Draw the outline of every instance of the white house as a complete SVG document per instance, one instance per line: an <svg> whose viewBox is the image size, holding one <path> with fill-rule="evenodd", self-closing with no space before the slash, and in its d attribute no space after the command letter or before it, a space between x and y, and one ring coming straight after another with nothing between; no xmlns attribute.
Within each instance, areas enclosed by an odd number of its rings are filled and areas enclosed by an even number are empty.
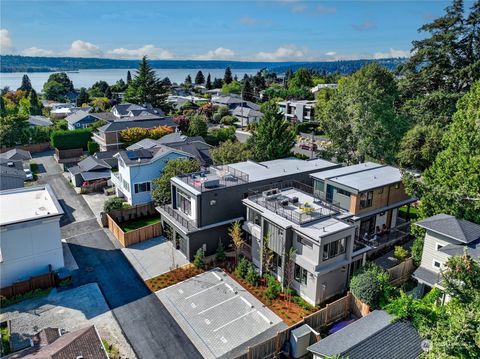
<svg viewBox="0 0 480 359"><path fill-rule="evenodd" d="M0 287L6 287L20 280L27 279L31 276L39 275L47 272L50 265L53 270L62 269L64 262L59 223L63 211L49 184L44 185L0 191Z"/></svg>

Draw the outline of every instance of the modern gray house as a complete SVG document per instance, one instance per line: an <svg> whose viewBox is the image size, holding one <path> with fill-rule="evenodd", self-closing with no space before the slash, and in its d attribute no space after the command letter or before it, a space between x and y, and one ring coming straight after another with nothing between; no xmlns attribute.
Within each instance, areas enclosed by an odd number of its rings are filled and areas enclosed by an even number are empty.
<svg viewBox="0 0 480 359"><path fill-rule="evenodd" d="M420 267L413 273L413 277L421 284L431 288L436 287L442 289L441 282L441 272L449 258L453 256L461 256L465 252L475 259L480 258L480 225L464 220L457 219L453 216L444 214L439 214L414 223L418 226L426 230L421 263Z"/></svg>
<svg viewBox="0 0 480 359"><path fill-rule="evenodd" d="M206 255L214 254L221 239L226 247L230 245L228 230L233 221L244 220L245 210L241 200L248 196L250 189L281 181L296 180L311 183L309 174L338 167L339 165L322 159L308 160L302 160L295 158L287 158L263 162L248 161L222 166L212 166L205 170L193 173L178 176L171 179L171 203L157 208L161 215L163 228L167 235L174 237L178 249L191 261L198 248L204 248Z"/></svg>
<svg viewBox="0 0 480 359"><path fill-rule="evenodd" d="M260 269L265 267L263 261L265 257L262 253L269 250L273 256L269 270L284 285L290 282L291 287L303 298L312 305L317 305L342 292L346 289L349 278L354 271L364 264L369 247L365 245L355 242L355 228L353 224L341 219L346 212L335 204L323 200L315 195L312 187L295 181L284 181L253 189L243 202L247 210L247 215L243 227L247 235L246 242L247 256ZM294 259L286 259L292 247L295 251Z"/></svg>

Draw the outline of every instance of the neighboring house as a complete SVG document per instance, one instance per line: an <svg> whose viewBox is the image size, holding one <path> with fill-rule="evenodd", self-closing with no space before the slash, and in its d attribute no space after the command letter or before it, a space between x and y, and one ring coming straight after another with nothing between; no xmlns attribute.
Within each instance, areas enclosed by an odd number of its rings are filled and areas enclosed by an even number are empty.
<svg viewBox="0 0 480 359"><path fill-rule="evenodd" d="M216 96L212 97L211 102L215 105L228 107L229 111L232 112L236 108L243 105L244 107L253 109L254 110L260 110L260 106L250 101L246 101L241 99L239 96L233 95L219 95L221 96Z"/></svg>
<svg viewBox="0 0 480 359"><path fill-rule="evenodd" d="M336 89L338 88L338 84L332 83L334 84L319 84L311 88L310 91L315 94L316 93L322 90L327 89Z"/></svg>
<svg viewBox="0 0 480 359"><path fill-rule="evenodd" d="M31 127L47 127L53 125L53 122L48 118L44 116L29 116L28 120L27 121Z"/></svg>
<svg viewBox="0 0 480 359"><path fill-rule="evenodd" d="M413 273L413 277L421 284L432 288L436 287L443 289L441 285L441 272L450 257L463 255L465 250L472 257L476 259L480 258L480 225L464 220L458 219L453 216L444 214L439 214L414 223L418 226L426 230L424 242L422 258L420 267Z"/></svg>
<svg viewBox="0 0 480 359"><path fill-rule="evenodd" d="M66 120L68 124L68 129L71 130L80 129L89 127L94 123L100 120L102 118L97 117L96 114L87 112L82 110L80 110L66 117Z"/></svg>
<svg viewBox="0 0 480 359"><path fill-rule="evenodd" d="M287 120L295 120L301 122L305 122L314 121L315 119L314 110L315 112L315 101L305 100L299 100L297 101L283 101L277 103L281 113L284 115Z"/></svg>
<svg viewBox="0 0 480 359"><path fill-rule="evenodd" d="M337 358L360 359L372 358L391 359L416 359L423 353L422 344L423 340L416 329L409 322L400 320L395 320L395 317L382 310L375 310L368 315L357 320L334 333L321 339L316 343L308 347L308 351L313 355L313 359Z"/></svg>
<svg viewBox="0 0 480 359"><path fill-rule="evenodd" d="M6 356L6 359L75 359L108 359L109 357L103 345L99 334L93 324L89 326L72 332L65 332L58 328L53 328L49 327L44 329L39 332L32 338L30 347L24 349Z"/></svg>
<svg viewBox="0 0 480 359"><path fill-rule="evenodd" d="M1 235L0 248L0 282L3 287L9 286L20 280L27 279L31 276L39 275L48 272L49 268L56 270L61 269L64 265L64 261L59 222L61 217L64 213L49 183L44 185L0 191L0 231Z"/></svg>
<svg viewBox="0 0 480 359"><path fill-rule="evenodd" d="M22 161L8 160L0 158L0 190L5 190L23 187L26 176L23 166Z"/></svg>
<svg viewBox="0 0 480 359"><path fill-rule="evenodd" d="M161 116L165 116L165 114L160 108L155 108L149 104L142 105L138 105L129 103L125 103L116 105L112 109L112 113L115 117L120 118L151 115Z"/></svg>
<svg viewBox="0 0 480 359"><path fill-rule="evenodd" d="M151 129L160 126L167 126L175 130L177 128L177 124L169 117L161 117L157 115L146 115L142 116L138 116L131 119L123 119L109 123L97 129L97 131L93 133L93 140L99 144L101 151L107 151L121 149L125 146L121 139L120 132L129 128L142 128Z"/></svg>
<svg viewBox="0 0 480 359"><path fill-rule="evenodd" d="M62 104L62 107L58 108L54 107L50 112L50 116L56 119L61 119L66 118L66 117L79 111L90 112L92 109L92 107L88 106L81 107L77 107L76 108L74 104ZM69 106L64 106L67 105Z"/></svg>
<svg viewBox="0 0 480 359"><path fill-rule="evenodd" d="M232 113L232 115L236 117L242 126L246 126L253 123L257 123L261 118L263 115L263 113L259 111L251 109L246 107L239 106L235 108L235 109Z"/></svg>
<svg viewBox="0 0 480 359"><path fill-rule="evenodd" d="M325 200L348 212L343 218L356 225L356 239L373 246L377 246L382 243L392 243L405 237L409 232L409 216L410 204L416 201L416 198L410 197L405 191L400 170L394 167L368 162L313 174L315 193ZM399 213L399 207L407 207L406 218L400 218Z"/></svg>
<svg viewBox="0 0 480 359"><path fill-rule="evenodd" d="M151 202L151 191L153 188L152 182L161 175L168 161L179 158L194 158L188 153L162 145L158 145L150 149L140 148L130 150L121 150L115 156L118 160L118 172L112 172L111 179L116 191L116 195L120 197L125 198L130 205L136 205Z"/></svg>
<svg viewBox="0 0 480 359"><path fill-rule="evenodd" d="M0 158L8 160L24 161L28 161L32 159L30 152L22 149L16 148L15 148L0 154Z"/></svg>
<svg viewBox="0 0 480 359"><path fill-rule="evenodd" d="M185 103L189 103L190 102L196 104L194 103L201 102L206 102L209 100L204 98L198 97L192 95L186 96L173 95L169 95L167 99L167 102L171 104L176 108L174 109L180 109Z"/></svg>
<svg viewBox="0 0 480 359"><path fill-rule="evenodd" d="M242 201L248 210L243 228L247 233L245 247L248 256L259 269L264 267L262 254L266 245L272 252L273 257L269 269L284 286L290 278L292 288L303 298L312 305L317 305L345 291L349 279L352 273L364 264L369 247L355 242L355 225L337 218L346 212L314 195L312 187L293 181L283 181L251 190L248 197ZM294 263L288 261L287 256L292 247L295 251Z"/></svg>
<svg viewBox="0 0 480 359"><path fill-rule="evenodd" d="M86 182L88 183L93 181L106 180L110 179L111 175L111 171L112 167L108 163L102 159L97 158L96 155L92 155L79 162L78 165L69 168L68 171L70 172L72 184L76 187L80 187Z"/></svg>
<svg viewBox="0 0 480 359"><path fill-rule="evenodd" d="M320 159L310 160L302 160L294 158L288 158L263 162L248 161L222 166L212 166L205 170L193 173L178 176L171 178L171 203L157 208L161 215L163 228L174 236L177 247L189 260L193 259L195 252L202 247L208 255L214 254L218 245L220 238L226 247L230 245L228 231L232 222L244 219L245 209L241 201L249 194L249 189L278 181L296 180L303 181L309 181L309 174L323 170L331 169L340 166L331 162Z"/></svg>

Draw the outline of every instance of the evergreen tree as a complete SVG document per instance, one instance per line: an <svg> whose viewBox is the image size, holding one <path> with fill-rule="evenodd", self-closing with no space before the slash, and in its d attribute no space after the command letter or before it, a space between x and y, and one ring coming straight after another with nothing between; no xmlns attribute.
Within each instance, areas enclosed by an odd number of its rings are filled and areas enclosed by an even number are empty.
<svg viewBox="0 0 480 359"><path fill-rule="evenodd" d="M250 82L250 79L247 77L243 82L242 90L243 98L244 100L249 101L254 101L254 98L253 89Z"/></svg>
<svg viewBox="0 0 480 359"><path fill-rule="evenodd" d="M170 88L172 86L171 79L170 81L169 77L165 77L162 81L163 85L168 88Z"/></svg>
<svg viewBox="0 0 480 359"><path fill-rule="evenodd" d="M132 80L131 72L129 71L127 71L127 78L126 76L127 85L129 85Z"/></svg>
<svg viewBox="0 0 480 359"><path fill-rule="evenodd" d="M289 68L286 72L284 76L283 83L284 87L287 88L288 88L288 84L290 79L293 75L293 71Z"/></svg>
<svg viewBox="0 0 480 359"><path fill-rule="evenodd" d="M6 116L7 115L7 111L4 98L1 95L0 98L0 117Z"/></svg>
<svg viewBox="0 0 480 359"><path fill-rule="evenodd" d="M29 111L31 115L41 115L42 113L42 106L38 98L36 91L32 88L30 91L29 100L30 104L30 108Z"/></svg>
<svg viewBox="0 0 480 359"><path fill-rule="evenodd" d="M90 101L89 95L87 91L84 87L82 87L76 100L76 104L79 108L80 107L84 104L88 104Z"/></svg>
<svg viewBox="0 0 480 359"><path fill-rule="evenodd" d="M215 78L213 84L213 88L218 89L218 88L222 88L223 86L223 80L218 78Z"/></svg>
<svg viewBox="0 0 480 359"><path fill-rule="evenodd" d="M211 90L212 88L211 77L210 73L208 73L206 81L206 88L207 90Z"/></svg>
<svg viewBox="0 0 480 359"><path fill-rule="evenodd" d="M112 92L110 88L110 86L108 86L105 91L104 93L104 97L109 98L107 99L112 99Z"/></svg>
<svg viewBox="0 0 480 359"><path fill-rule="evenodd" d="M129 84L124 97L125 101L141 105L147 104L151 104L153 107L166 108L166 98L168 94L164 84L157 78L155 73L148 62L147 57L144 56L139 65L139 69L138 69L134 79Z"/></svg>
<svg viewBox="0 0 480 359"><path fill-rule="evenodd" d="M224 80L223 78L224 83L229 84L233 81L232 72L230 67L227 67L225 70L224 76Z"/></svg>
<svg viewBox="0 0 480 359"><path fill-rule="evenodd" d="M195 84L200 85L204 84L205 82L205 78L202 72L203 71L198 71L195 78Z"/></svg>
<svg viewBox="0 0 480 359"><path fill-rule="evenodd" d="M21 85L18 89L19 90L26 91L28 94L32 89L32 87L31 82L27 74L24 74L22 78L22 82Z"/></svg>
<svg viewBox="0 0 480 359"><path fill-rule="evenodd" d="M271 101L266 103L261 107L264 115L259 122L255 131L249 141L252 146L256 160L261 161L265 161L284 158L290 155L292 147L294 146L296 134L295 128L289 123L279 111L275 101Z"/></svg>

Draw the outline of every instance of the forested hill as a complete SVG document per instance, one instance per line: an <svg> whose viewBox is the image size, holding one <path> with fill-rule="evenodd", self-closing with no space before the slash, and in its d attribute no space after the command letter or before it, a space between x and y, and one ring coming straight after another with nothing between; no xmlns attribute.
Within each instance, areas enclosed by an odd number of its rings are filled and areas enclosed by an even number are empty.
<svg viewBox="0 0 480 359"><path fill-rule="evenodd" d="M377 61L387 68L392 69L396 68L398 64L403 63L404 59L392 58L393 59L370 60L355 60L324 62L308 62L304 63L294 62L258 62L224 61L172 60L153 60L150 62L153 68L176 69L182 68L189 69L212 69L225 68L229 66L233 69L254 69L265 68L278 73L283 73L289 69L294 71L301 67L305 67L313 69L320 72L333 73L338 72L343 74L347 74L356 71L365 64L373 61ZM4 55L0 57L0 72L40 72L63 71L73 71L83 69L132 69L138 67L138 60L124 60L89 58L59 57L30 57L14 55Z"/></svg>

